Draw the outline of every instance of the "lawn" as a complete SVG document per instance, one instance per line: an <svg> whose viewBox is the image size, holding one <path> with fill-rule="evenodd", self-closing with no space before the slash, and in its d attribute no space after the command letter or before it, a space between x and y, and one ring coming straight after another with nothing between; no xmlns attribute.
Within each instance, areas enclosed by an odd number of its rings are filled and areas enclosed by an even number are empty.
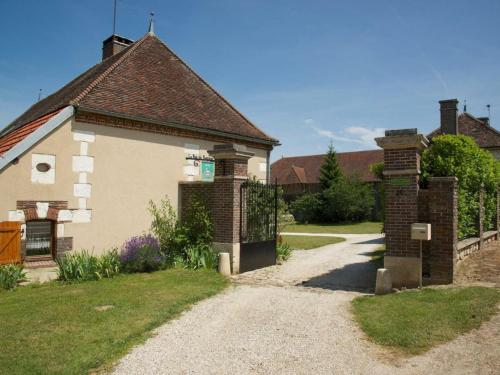
<svg viewBox="0 0 500 375"><path fill-rule="evenodd" d="M283 232L306 233L329 233L336 234L334 233L351 234L373 234L380 233L382 228L382 222L360 222L362 223L342 224L292 224L288 225L283 228Z"/></svg>
<svg viewBox="0 0 500 375"><path fill-rule="evenodd" d="M122 275L112 279L74 284L64 284L57 282L18 288L14 291L0 292L0 341L2 345L0 352L0 373L11 374L77 374L87 373L93 369L105 369L134 345L140 343L150 335L152 329L173 318L194 303L219 292L228 284L227 280L214 271L193 271L177 269L172 269L148 274Z"/></svg>
<svg viewBox="0 0 500 375"><path fill-rule="evenodd" d="M500 290L495 288L473 287L466 288L445 288L441 289L427 288L380 296L369 296L359 297L353 301L353 308L356 319L365 333L376 343L396 348L407 354L417 354L425 351L436 345L450 340L474 328L478 328L482 322L487 320L493 315L499 312L497 305L500 301Z"/></svg>
<svg viewBox="0 0 500 375"><path fill-rule="evenodd" d="M283 242L289 245L293 249L301 249L305 250L341 242L346 240L340 237L329 237L307 236L289 236L283 235L282 238Z"/></svg>

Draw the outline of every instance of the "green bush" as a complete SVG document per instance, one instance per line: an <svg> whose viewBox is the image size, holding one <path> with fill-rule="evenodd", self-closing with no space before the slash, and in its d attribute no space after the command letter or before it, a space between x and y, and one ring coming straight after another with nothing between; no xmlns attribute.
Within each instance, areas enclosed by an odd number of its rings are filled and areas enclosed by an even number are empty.
<svg viewBox="0 0 500 375"><path fill-rule="evenodd" d="M185 216L180 222L168 199L164 197L158 207L151 200L149 210L153 217L151 229L159 240L161 251L165 255L167 263L174 266L190 268L194 269L199 268L217 268L218 256L212 249L213 231L213 226L208 209L203 199L198 196L194 196L189 203Z"/></svg>
<svg viewBox="0 0 500 375"><path fill-rule="evenodd" d="M91 254L86 250L78 252L66 254L64 257L58 258L56 260L58 267L58 279L64 281L78 281L99 280L103 278L111 278L120 272L120 262L118 253L116 249L110 251L99 256L95 256Z"/></svg>
<svg viewBox="0 0 500 375"><path fill-rule="evenodd" d="M157 205L151 200L149 203L149 211L153 218L151 225L151 230L158 240L159 242L160 248L164 254L173 259L176 255L175 253L178 248L179 236L179 227L176 213L167 197L161 200L159 205Z"/></svg>
<svg viewBox="0 0 500 375"><path fill-rule="evenodd" d="M208 209L204 201L201 197L195 195L192 198L186 211L186 214L181 223L181 232L187 245L192 245L203 244L207 245L212 243L213 237L213 226Z"/></svg>
<svg viewBox="0 0 500 375"><path fill-rule="evenodd" d="M278 234L282 231L284 226L295 223L295 220L292 214L290 214L288 205L285 201L283 197L284 195L284 191L282 187L278 186L277 190L278 196Z"/></svg>
<svg viewBox="0 0 500 375"><path fill-rule="evenodd" d="M321 220L321 215L323 206L321 197L321 193L306 193L292 202L290 206L290 210L294 217L297 222L304 223L308 223Z"/></svg>
<svg viewBox="0 0 500 375"><path fill-rule="evenodd" d="M4 265L0 266L0 287L4 289L9 290L14 288L21 282L26 281L26 274L23 269L22 265L13 264Z"/></svg>
<svg viewBox="0 0 500 375"><path fill-rule="evenodd" d="M479 210L479 193L482 185L484 186L485 196L485 219L484 226L487 230L493 226L493 220L496 214L496 192L498 184L498 163L490 152L482 149L476 144L472 138L462 135L442 135L433 138L431 146L424 151L422 158L423 184L426 185L429 177L437 177L456 176L458 180L458 234L459 238L474 236L478 234Z"/></svg>
<svg viewBox="0 0 500 375"><path fill-rule="evenodd" d="M371 218L375 202L373 189L367 184L362 182L356 178L348 178L344 177L328 189L323 191L324 207L323 214L326 220L333 222L349 222L367 220Z"/></svg>

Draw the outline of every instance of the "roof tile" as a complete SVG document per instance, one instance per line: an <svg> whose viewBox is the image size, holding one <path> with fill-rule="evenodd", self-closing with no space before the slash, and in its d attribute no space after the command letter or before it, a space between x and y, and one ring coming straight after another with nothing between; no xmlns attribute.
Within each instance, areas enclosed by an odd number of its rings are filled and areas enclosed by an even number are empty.
<svg viewBox="0 0 500 375"><path fill-rule="evenodd" d="M0 139L0 156L4 154L36 130L46 123L55 115L59 112L59 110L43 116L33 121L28 123L23 126L12 131Z"/></svg>
<svg viewBox="0 0 500 375"><path fill-rule="evenodd" d="M0 137L47 114L71 104L90 111L94 110L165 123L175 123L210 130L253 138L257 141L278 142L255 126L192 70L160 40L154 35L147 34L127 48L90 69L53 94L35 104L6 128Z"/></svg>

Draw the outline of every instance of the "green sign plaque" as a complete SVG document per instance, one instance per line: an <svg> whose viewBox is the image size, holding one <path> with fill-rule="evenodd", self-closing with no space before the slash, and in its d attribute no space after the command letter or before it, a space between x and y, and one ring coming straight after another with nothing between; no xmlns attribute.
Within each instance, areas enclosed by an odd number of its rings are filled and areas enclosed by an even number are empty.
<svg viewBox="0 0 500 375"><path fill-rule="evenodd" d="M398 178L393 178L390 180L390 184L396 186L406 186L410 185L410 179L407 177L396 177Z"/></svg>
<svg viewBox="0 0 500 375"><path fill-rule="evenodd" d="M215 179L214 178L215 163L211 161L202 161L201 164L201 177L202 181L206 181L211 182Z"/></svg>

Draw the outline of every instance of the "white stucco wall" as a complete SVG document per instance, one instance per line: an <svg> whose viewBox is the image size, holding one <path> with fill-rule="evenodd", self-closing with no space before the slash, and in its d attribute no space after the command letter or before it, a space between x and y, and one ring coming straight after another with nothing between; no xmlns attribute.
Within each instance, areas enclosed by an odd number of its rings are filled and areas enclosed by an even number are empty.
<svg viewBox="0 0 500 375"><path fill-rule="evenodd" d="M9 166L0 172L0 221L14 217L17 200L52 201L68 201L69 211L60 212L62 219L72 220L57 230L66 237L73 237L74 249L86 249L97 252L114 247L119 247L127 238L148 231L151 219L147 209L149 200L159 201L163 196L168 196L174 208L178 208L178 181L195 180L200 177L187 175L197 171L185 158L197 148L200 156L208 155L206 151L214 147L214 142L76 122L72 119L20 157L17 164ZM51 171L54 175L53 181L48 183L32 182L33 155L51 155L56 166ZM256 155L249 160L249 174L261 180L266 178L266 150L249 148Z"/></svg>

